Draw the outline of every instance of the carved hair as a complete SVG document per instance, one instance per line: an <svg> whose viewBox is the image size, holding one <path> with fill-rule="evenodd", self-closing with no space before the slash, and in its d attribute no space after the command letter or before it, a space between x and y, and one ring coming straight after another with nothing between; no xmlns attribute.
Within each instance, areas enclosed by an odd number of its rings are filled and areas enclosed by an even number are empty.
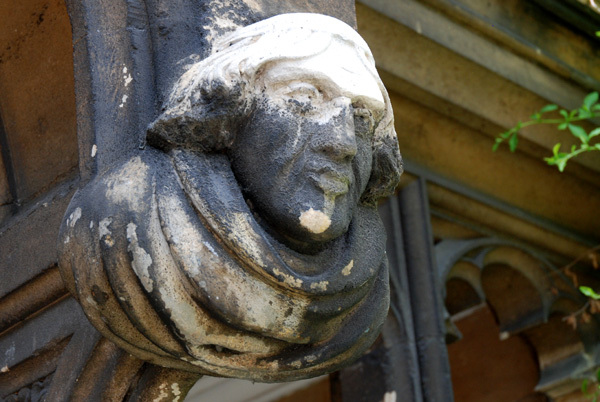
<svg viewBox="0 0 600 402"><path fill-rule="evenodd" d="M379 86L385 103L385 110L373 137L373 167L371 177L361 200L362 204L374 204L377 199L390 194L398 182L402 167L393 120L393 114L388 94L376 71L374 59L367 45L357 32L343 22L324 15L299 13L280 15L237 30L221 39L215 46L211 56L191 66L175 85L162 113L148 129L148 140L151 145L167 150L178 147L198 149L204 152L219 152L227 149L233 141L237 129L249 110L248 100L253 99L263 70L281 62L303 59L326 53L332 42L341 43L356 56L356 60L362 64L361 70L369 74Z"/></svg>

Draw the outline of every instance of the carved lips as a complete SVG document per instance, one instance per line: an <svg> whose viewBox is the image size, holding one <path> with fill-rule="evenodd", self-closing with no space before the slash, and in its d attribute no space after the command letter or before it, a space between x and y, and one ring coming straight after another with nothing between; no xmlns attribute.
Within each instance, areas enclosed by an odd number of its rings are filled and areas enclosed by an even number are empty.
<svg viewBox="0 0 600 402"><path fill-rule="evenodd" d="M324 167L315 172L310 172L308 176L324 193L330 196L339 196L347 193L351 184L353 183L351 172L346 173L331 167Z"/></svg>

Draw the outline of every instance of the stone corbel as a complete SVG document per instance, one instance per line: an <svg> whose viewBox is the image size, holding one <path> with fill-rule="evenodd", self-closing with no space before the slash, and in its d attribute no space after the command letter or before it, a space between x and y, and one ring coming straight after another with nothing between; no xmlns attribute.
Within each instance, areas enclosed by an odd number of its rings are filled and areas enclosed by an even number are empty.
<svg viewBox="0 0 600 402"><path fill-rule="evenodd" d="M63 221L59 244L61 276L93 325L102 335L132 355L156 365L196 373L266 382L296 380L334 371L358 358L375 341L388 311L389 291L384 229L376 210L376 201L393 191L402 169L389 98L375 68L369 48L353 28L330 16L306 14L282 14L239 28L215 41L210 55L200 61L188 55L180 64L186 64L157 116L147 128L143 149L132 151L115 163L106 163L73 198ZM126 81L132 71L122 70ZM122 103L136 101L122 96Z"/></svg>

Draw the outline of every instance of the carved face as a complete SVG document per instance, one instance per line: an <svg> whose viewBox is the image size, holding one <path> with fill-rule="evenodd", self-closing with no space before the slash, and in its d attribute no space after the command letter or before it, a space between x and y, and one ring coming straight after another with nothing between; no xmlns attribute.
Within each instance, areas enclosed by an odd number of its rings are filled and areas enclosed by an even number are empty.
<svg viewBox="0 0 600 402"><path fill-rule="evenodd" d="M332 53L327 57L320 55L301 61L283 62L270 67L264 72L254 95L250 114L244 126L240 128L230 152L233 170L245 194L260 216L281 237L300 249L331 240L347 232L353 213L370 177L372 165L372 135L384 108L383 97L376 81L363 71L359 61L351 55Z"/></svg>

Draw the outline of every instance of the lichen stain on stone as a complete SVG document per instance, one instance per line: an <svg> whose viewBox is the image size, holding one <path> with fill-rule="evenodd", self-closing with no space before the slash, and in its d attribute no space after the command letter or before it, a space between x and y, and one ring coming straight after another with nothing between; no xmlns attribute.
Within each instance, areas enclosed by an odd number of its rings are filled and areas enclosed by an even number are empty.
<svg viewBox="0 0 600 402"><path fill-rule="evenodd" d="M127 225L127 238L129 243L128 247L128 251L132 253L133 257L132 266L136 274L142 283L147 292L151 292L153 289L153 283L149 276L148 269L152 263L152 258L143 248L139 246L136 230L137 226L132 222Z"/></svg>
<svg viewBox="0 0 600 402"><path fill-rule="evenodd" d="M283 278L283 282L288 285L293 287L297 287L298 288L302 286L303 281L299 278L295 278L291 275L287 274L283 272L277 268L273 268L273 273L277 276Z"/></svg>
<svg viewBox="0 0 600 402"><path fill-rule="evenodd" d="M312 289L318 289L322 291L326 291L327 289L327 285L330 283L327 281L319 281L321 282L316 282L311 284L310 287Z"/></svg>
<svg viewBox="0 0 600 402"><path fill-rule="evenodd" d="M106 235L104 238L104 242L108 247L112 247L115 243L114 240L111 235Z"/></svg>
<svg viewBox="0 0 600 402"><path fill-rule="evenodd" d="M173 402L175 402L179 401L181 394L178 383L173 383L171 386L172 391L173 395L177 398L173 399Z"/></svg>
<svg viewBox="0 0 600 402"><path fill-rule="evenodd" d="M74 227L76 223L82 215L82 211L81 208L78 207L72 212L67 220L67 225L72 228Z"/></svg>
<svg viewBox="0 0 600 402"><path fill-rule="evenodd" d="M346 276L350 275L351 271L352 267L353 269L354 262L352 259L349 264L344 267L342 271L342 275Z"/></svg>
<svg viewBox="0 0 600 402"><path fill-rule="evenodd" d="M324 213L318 210L313 210L315 209L311 208L309 210L302 212L299 219L301 225L313 233L318 234L322 233L328 229L331 224L331 219Z"/></svg>
<svg viewBox="0 0 600 402"><path fill-rule="evenodd" d="M153 398L153 402L159 402L163 400L164 399L168 399L169 397L169 395L167 389L167 384L164 383L159 386L159 389L160 393L154 400Z"/></svg>

